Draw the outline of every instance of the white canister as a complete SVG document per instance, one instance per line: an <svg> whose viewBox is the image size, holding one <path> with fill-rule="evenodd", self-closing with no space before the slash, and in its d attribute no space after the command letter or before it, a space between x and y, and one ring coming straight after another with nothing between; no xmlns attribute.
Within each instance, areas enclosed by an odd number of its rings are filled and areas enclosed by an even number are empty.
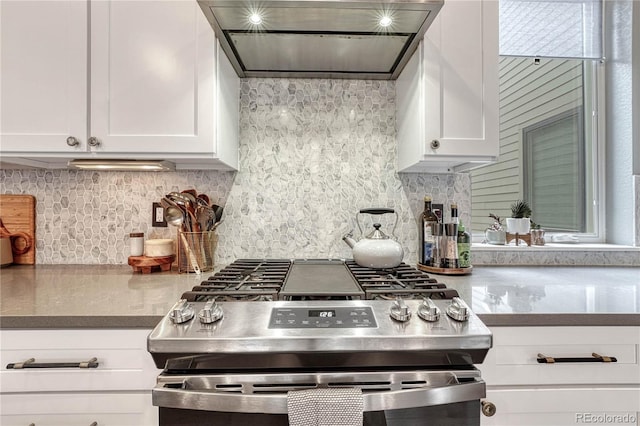
<svg viewBox="0 0 640 426"><path fill-rule="evenodd" d="M130 256L142 256L144 252L144 233L137 232L129 234L130 240Z"/></svg>
<svg viewBox="0 0 640 426"><path fill-rule="evenodd" d="M163 257L170 256L174 254L174 247L173 240L169 239L151 239L144 242L144 250L145 256L150 257Z"/></svg>

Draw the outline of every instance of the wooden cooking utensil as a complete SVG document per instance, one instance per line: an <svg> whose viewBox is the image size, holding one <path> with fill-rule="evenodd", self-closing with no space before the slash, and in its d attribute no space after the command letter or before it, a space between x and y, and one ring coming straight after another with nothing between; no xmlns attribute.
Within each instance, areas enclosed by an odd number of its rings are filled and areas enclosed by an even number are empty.
<svg viewBox="0 0 640 426"><path fill-rule="evenodd" d="M0 229L0 235L10 238L12 243L13 259L13 264L25 264L32 265L36 263L36 246L35 242L36 232L36 215L35 211L36 201L35 197L31 195L19 194L0 194L0 215L2 222Z"/></svg>

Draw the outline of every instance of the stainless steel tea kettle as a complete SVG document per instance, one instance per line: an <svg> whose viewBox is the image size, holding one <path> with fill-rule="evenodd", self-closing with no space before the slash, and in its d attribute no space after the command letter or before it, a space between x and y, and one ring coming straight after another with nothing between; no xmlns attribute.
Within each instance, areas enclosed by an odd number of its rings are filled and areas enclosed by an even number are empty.
<svg viewBox="0 0 640 426"><path fill-rule="evenodd" d="M374 223L373 226L375 229L365 237L358 241L354 240L352 230L342 238L352 249L354 261L359 265L363 267L382 269L391 268L395 267L401 264L404 253L401 245L396 241L385 234L380 229L382 224ZM392 233L394 232L398 221L398 215L394 209L384 208L368 208L360 210L356 217L356 223L362 235L362 229L359 220L359 214L365 214L378 215L390 213L395 214L396 218Z"/></svg>

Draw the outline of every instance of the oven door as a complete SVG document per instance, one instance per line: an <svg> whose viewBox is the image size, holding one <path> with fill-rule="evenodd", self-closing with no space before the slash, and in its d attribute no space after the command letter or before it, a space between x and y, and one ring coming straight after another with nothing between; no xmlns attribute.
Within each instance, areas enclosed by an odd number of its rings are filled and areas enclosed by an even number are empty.
<svg viewBox="0 0 640 426"><path fill-rule="evenodd" d="M344 372L210 375L178 377L161 375L153 392L153 404L160 408L160 424L164 426L173 425L287 425L287 395L289 391L318 388L335 388L356 387L362 389L364 409L364 425L389 425L480 425L480 399L485 396L485 384L476 369L459 371L395 371L373 372Z"/></svg>

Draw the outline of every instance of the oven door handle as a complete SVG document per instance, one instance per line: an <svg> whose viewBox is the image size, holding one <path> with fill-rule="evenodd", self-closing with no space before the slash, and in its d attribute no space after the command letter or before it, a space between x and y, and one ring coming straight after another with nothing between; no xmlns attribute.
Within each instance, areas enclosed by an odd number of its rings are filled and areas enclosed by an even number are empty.
<svg viewBox="0 0 640 426"><path fill-rule="evenodd" d="M153 404L158 407L208 411L217 411L246 413L287 414L287 393L273 394L251 394L188 389L169 387L160 382L153 390L152 394ZM486 386L484 380L477 378L470 381L439 386L363 393L364 412L425 407L477 400L486 396Z"/></svg>

